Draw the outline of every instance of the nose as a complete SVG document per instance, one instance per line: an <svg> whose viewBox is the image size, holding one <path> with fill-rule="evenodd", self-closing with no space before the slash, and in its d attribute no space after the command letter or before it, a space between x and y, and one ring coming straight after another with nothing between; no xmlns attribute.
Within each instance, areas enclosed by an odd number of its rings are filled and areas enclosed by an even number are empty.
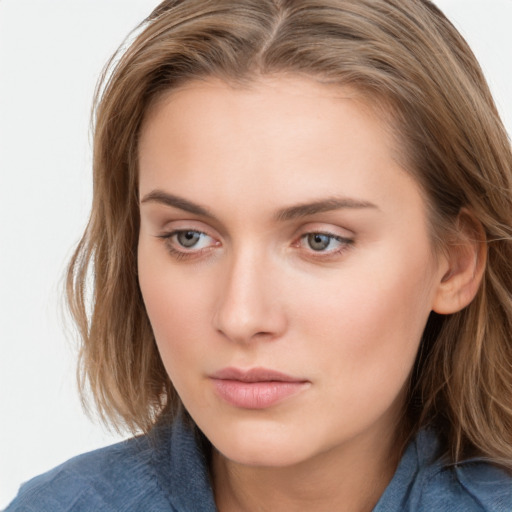
<svg viewBox="0 0 512 512"><path fill-rule="evenodd" d="M249 343L258 338L270 340L275 339L282 335L286 329L287 323L284 305L278 289L278 278L279 270L272 262L255 252L246 251L232 258L221 278L220 294L216 306L213 320L214 328L231 341L239 343Z"/></svg>

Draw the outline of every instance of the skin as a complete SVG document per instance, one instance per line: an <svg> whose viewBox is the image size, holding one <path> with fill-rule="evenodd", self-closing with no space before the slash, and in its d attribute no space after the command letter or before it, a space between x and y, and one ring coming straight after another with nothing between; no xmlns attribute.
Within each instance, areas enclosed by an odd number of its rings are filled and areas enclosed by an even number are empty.
<svg viewBox="0 0 512 512"><path fill-rule="evenodd" d="M324 510L371 511L394 473L400 453L396 449L405 388L429 312L445 306L450 263L446 257L434 254L428 229L425 204L417 184L393 157L395 149L386 127L352 92L304 78L279 76L260 80L250 88L235 89L217 80L194 82L168 94L151 108L143 125L139 147L141 222L138 256L140 287L164 365L188 412L215 447L212 464L216 500L220 510ZM274 405L258 410L235 407L219 396L210 376L225 367L274 369L307 382L301 391ZM342 198L352 201L333 210L275 217L283 209L312 202ZM162 193L177 195L206 211L184 211L184 204L166 205ZM197 231L197 245L185 248L175 230ZM327 233L327 247L314 251L309 233Z"/></svg>

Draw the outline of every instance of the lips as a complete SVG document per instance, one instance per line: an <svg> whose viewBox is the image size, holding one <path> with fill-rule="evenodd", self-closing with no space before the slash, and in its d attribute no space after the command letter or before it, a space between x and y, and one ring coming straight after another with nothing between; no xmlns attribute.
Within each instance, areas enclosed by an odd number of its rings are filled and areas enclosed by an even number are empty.
<svg viewBox="0 0 512 512"><path fill-rule="evenodd" d="M307 380L295 377L276 371L264 368L254 368L247 370L232 368L224 368L210 377L216 392L226 402L235 407L246 409L264 409L278 404L308 388L311 383Z"/></svg>

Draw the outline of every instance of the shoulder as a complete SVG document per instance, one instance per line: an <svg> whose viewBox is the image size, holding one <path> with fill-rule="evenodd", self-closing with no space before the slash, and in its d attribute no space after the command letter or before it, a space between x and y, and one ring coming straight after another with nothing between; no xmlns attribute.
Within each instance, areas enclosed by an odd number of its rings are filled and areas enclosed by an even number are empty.
<svg viewBox="0 0 512 512"><path fill-rule="evenodd" d="M512 475L501 469L480 459L466 461L457 465L447 463L440 455L438 439L434 431L422 430L407 448L390 483L375 508L374 512L512 512Z"/></svg>
<svg viewBox="0 0 512 512"><path fill-rule="evenodd" d="M490 512L512 512L512 478L502 470L488 463L481 461L475 461L461 464L457 466L448 466L425 472L419 487L418 510L430 510L434 508L439 511Z"/></svg>
<svg viewBox="0 0 512 512"><path fill-rule="evenodd" d="M75 457L50 471L39 476L22 485L19 494L4 512L39 511L58 512L95 510L99 512L117 510L172 510L160 490L151 462L153 449L150 440L145 437L135 438ZM151 504L149 508L144 508L145 504Z"/></svg>
<svg viewBox="0 0 512 512"><path fill-rule="evenodd" d="M212 512L216 510L213 493L210 485L206 454L201 439L193 428L179 417L171 421L160 421L148 435L138 437L76 457L48 472L33 479L22 486L18 495L4 512L107 512L118 511L173 512L181 511Z"/></svg>
<svg viewBox="0 0 512 512"><path fill-rule="evenodd" d="M469 460L456 465L448 464L441 459L432 460L432 455L435 451L435 443L431 434L423 432L417 438L415 445L418 463L417 474L411 489L410 498L410 510L425 511L435 510L441 512L512 512L512 475L492 464L481 459Z"/></svg>

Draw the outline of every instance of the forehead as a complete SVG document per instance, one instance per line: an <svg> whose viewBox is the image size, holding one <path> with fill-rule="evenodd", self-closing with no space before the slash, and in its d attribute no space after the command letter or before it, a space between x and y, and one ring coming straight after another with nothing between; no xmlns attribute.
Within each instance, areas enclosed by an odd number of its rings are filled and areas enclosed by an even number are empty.
<svg viewBox="0 0 512 512"><path fill-rule="evenodd" d="M142 127L139 150L140 184L141 196L155 189L165 189L186 197L191 194L203 204L243 205L243 209L281 206L336 195L346 196L375 203L407 192L406 188L417 187L395 158L395 144L387 122L382 120L354 89L322 84L305 77L273 77L242 88L214 79L192 82L168 93L152 105Z"/></svg>
<svg viewBox="0 0 512 512"><path fill-rule="evenodd" d="M200 157L199 147L210 150L218 148L218 155L236 145L242 151L260 144L260 150L253 155L253 159L271 155L271 150L279 146L283 155L288 148L299 154L306 154L313 143L331 148L344 146L349 139L373 139L375 150L377 138L379 148L392 151L394 147L386 121L380 116L375 115L373 110L356 90L339 86L322 84L308 77L278 76L262 79L243 87L230 85L218 79L189 82L159 97L149 108L142 126L139 146L142 163L149 150L155 150L158 143L165 142L190 157ZM310 143L300 146L301 141ZM236 150L230 154L235 158ZM346 156L351 153L345 149Z"/></svg>

